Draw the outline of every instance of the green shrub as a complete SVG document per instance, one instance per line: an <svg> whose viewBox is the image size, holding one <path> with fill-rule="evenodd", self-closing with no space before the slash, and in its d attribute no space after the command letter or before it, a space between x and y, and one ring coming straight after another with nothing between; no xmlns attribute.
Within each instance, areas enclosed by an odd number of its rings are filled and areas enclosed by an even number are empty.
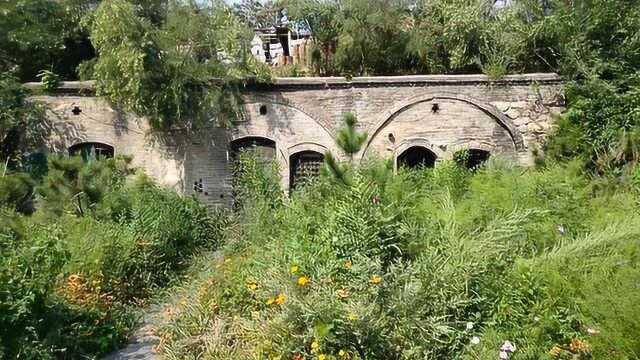
<svg viewBox="0 0 640 360"><path fill-rule="evenodd" d="M32 204L34 192L34 182L28 175L22 174L12 174L10 175L0 177L0 208L9 208L22 213L29 213L33 211L33 204Z"/></svg>
<svg viewBox="0 0 640 360"><path fill-rule="evenodd" d="M111 159L84 164L77 158L51 160L51 169L40 188L43 206L29 217L17 214L6 208L0 208L0 349L6 358L49 358L72 359L96 356L107 353L126 340L137 324L140 307L148 303L156 291L172 282L188 264L191 256L200 250L215 249L219 244L227 217L225 213L211 213L194 199L180 197L172 191L160 188L142 174L133 179L125 159ZM75 204L79 204L84 211L75 211Z"/></svg>

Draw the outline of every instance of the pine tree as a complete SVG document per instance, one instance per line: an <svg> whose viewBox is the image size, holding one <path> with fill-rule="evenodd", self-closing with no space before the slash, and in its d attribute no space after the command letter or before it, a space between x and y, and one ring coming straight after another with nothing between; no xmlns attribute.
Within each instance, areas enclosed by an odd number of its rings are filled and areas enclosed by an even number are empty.
<svg viewBox="0 0 640 360"><path fill-rule="evenodd" d="M353 156L360 151L368 136L367 133L357 131L356 127L357 123L357 117L352 113L346 113L343 117L344 124L338 131L336 142L339 148L348 156L349 160L348 164L343 164L338 160L329 152L325 153L325 158L323 170L325 174L330 176L346 186L351 184L349 173L353 166Z"/></svg>

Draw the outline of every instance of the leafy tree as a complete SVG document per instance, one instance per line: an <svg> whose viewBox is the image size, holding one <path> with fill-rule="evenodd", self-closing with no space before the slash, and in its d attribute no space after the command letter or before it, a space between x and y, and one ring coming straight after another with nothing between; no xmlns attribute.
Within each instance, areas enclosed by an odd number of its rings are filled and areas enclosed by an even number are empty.
<svg viewBox="0 0 640 360"><path fill-rule="evenodd" d="M286 3L293 19L308 25L313 35L313 42L314 46L311 51L311 60L317 74L329 75L335 72L333 57L342 28L342 22L340 18L341 6L341 2L337 0L324 1L322 0L293 0Z"/></svg>
<svg viewBox="0 0 640 360"><path fill-rule="evenodd" d="M0 75L0 161L2 161L2 168L3 172L9 169L15 169L21 166L24 155L37 147L39 141L46 133L45 129L42 125L44 120L44 111L40 105L27 101L27 93L16 78L7 73L4 73Z"/></svg>
<svg viewBox="0 0 640 360"><path fill-rule="evenodd" d="M79 63L94 56L94 52L87 35L80 27L80 19L85 12L89 10L94 2L90 0L16 0L0 2L0 61L0 72L14 70L21 81L33 81L39 71L44 69L53 71L66 79L76 79L75 70Z"/></svg>
<svg viewBox="0 0 640 360"><path fill-rule="evenodd" d="M277 6L273 1L243 0L242 1L235 3L233 7L235 13L238 17L240 19L251 28L266 28L275 25L276 16L281 7Z"/></svg>
<svg viewBox="0 0 640 360"><path fill-rule="evenodd" d="M126 0L109 0L102 3L96 12L91 27L91 38L99 54L94 70L98 93L107 97L127 109L149 118L152 128L165 129L175 125L190 129L206 124L215 119L234 102L229 100L229 92L223 92L223 86L211 81L213 77L224 78L263 74L255 59L249 55L247 45L251 34L242 25L228 7L215 3L213 7L200 7L191 4L171 3L161 24L155 24L137 13L136 8Z"/></svg>

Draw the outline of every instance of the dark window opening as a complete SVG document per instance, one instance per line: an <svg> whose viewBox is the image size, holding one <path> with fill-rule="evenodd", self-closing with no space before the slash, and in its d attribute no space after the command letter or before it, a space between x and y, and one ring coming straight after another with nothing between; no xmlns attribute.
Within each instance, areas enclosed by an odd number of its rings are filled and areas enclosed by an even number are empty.
<svg viewBox="0 0 640 360"><path fill-rule="evenodd" d="M265 105L261 105L259 109L261 115L266 115L267 113L267 106Z"/></svg>
<svg viewBox="0 0 640 360"><path fill-rule="evenodd" d="M114 157L114 150L113 146L101 143L93 142L87 142L74 145L69 148L69 156L81 156L84 161L87 162L98 160L102 160L112 158Z"/></svg>
<svg viewBox="0 0 640 360"><path fill-rule="evenodd" d="M300 187L319 176L321 167L324 160L324 155L314 151L302 151L291 156L290 161L290 191Z"/></svg>
<svg viewBox="0 0 640 360"><path fill-rule="evenodd" d="M260 137L248 137L232 141L230 146L233 159L235 160L242 151L251 151L255 153L257 157L263 160L268 161L275 159L276 150L276 146L275 142L269 139Z"/></svg>
<svg viewBox="0 0 640 360"><path fill-rule="evenodd" d="M419 146L412 146L403 152L398 156L397 163L399 168L404 167L412 169L424 167L425 168L431 168L435 166L436 159L436 155L430 150L425 147Z"/></svg>
<svg viewBox="0 0 640 360"><path fill-rule="evenodd" d="M454 156L454 160L460 165L467 169L471 170L475 170L484 164L491 156L490 152L484 150L476 149L467 149L456 152Z"/></svg>

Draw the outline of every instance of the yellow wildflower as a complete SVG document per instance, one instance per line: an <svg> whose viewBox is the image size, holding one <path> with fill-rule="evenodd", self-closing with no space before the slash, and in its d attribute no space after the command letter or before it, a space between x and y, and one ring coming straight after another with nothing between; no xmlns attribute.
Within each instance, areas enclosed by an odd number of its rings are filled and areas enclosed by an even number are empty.
<svg viewBox="0 0 640 360"><path fill-rule="evenodd" d="M350 312L347 317L348 320L350 321L354 321L358 319L357 315L355 314L356 313Z"/></svg>
<svg viewBox="0 0 640 360"><path fill-rule="evenodd" d="M272 305L275 301L275 299L273 298L269 298L266 302L267 305Z"/></svg>
<svg viewBox="0 0 640 360"><path fill-rule="evenodd" d="M341 349L338 353L339 356L343 358L345 358L347 354L347 352L343 349Z"/></svg>
<svg viewBox="0 0 640 360"><path fill-rule="evenodd" d="M317 351L320 346L319 342L316 340L314 340L311 344L311 352L313 353Z"/></svg>
<svg viewBox="0 0 640 360"><path fill-rule="evenodd" d="M310 281L310 279L306 276L300 276L297 281L297 284L301 286L306 286Z"/></svg>
<svg viewBox="0 0 640 360"><path fill-rule="evenodd" d="M327 359L326 355L323 354L319 354L318 356L318 360L325 360Z"/></svg>
<svg viewBox="0 0 640 360"><path fill-rule="evenodd" d="M299 269L297 265L292 265L290 268L290 272L291 274L295 274Z"/></svg>
<svg viewBox="0 0 640 360"><path fill-rule="evenodd" d="M284 304L285 300L286 300L286 296L282 293L280 293L275 299L275 304L280 305Z"/></svg>
<svg viewBox="0 0 640 360"><path fill-rule="evenodd" d="M548 354L553 357L558 357L562 353L562 349L557 345L555 345L549 350Z"/></svg>
<svg viewBox="0 0 640 360"><path fill-rule="evenodd" d="M344 263L345 270L346 269L350 269L352 266L353 265L351 260L346 260Z"/></svg>
<svg viewBox="0 0 640 360"><path fill-rule="evenodd" d="M255 282L247 282L247 284L246 285L249 290L256 290L258 286L259 285Z"/></svg>
<svg viewBox="0 0 640 360"><path fill-rule="evenodd" d="M373 275L371 279L371 283L376 285L381 283L382 279L380 276L376 275Z"/></svg>

